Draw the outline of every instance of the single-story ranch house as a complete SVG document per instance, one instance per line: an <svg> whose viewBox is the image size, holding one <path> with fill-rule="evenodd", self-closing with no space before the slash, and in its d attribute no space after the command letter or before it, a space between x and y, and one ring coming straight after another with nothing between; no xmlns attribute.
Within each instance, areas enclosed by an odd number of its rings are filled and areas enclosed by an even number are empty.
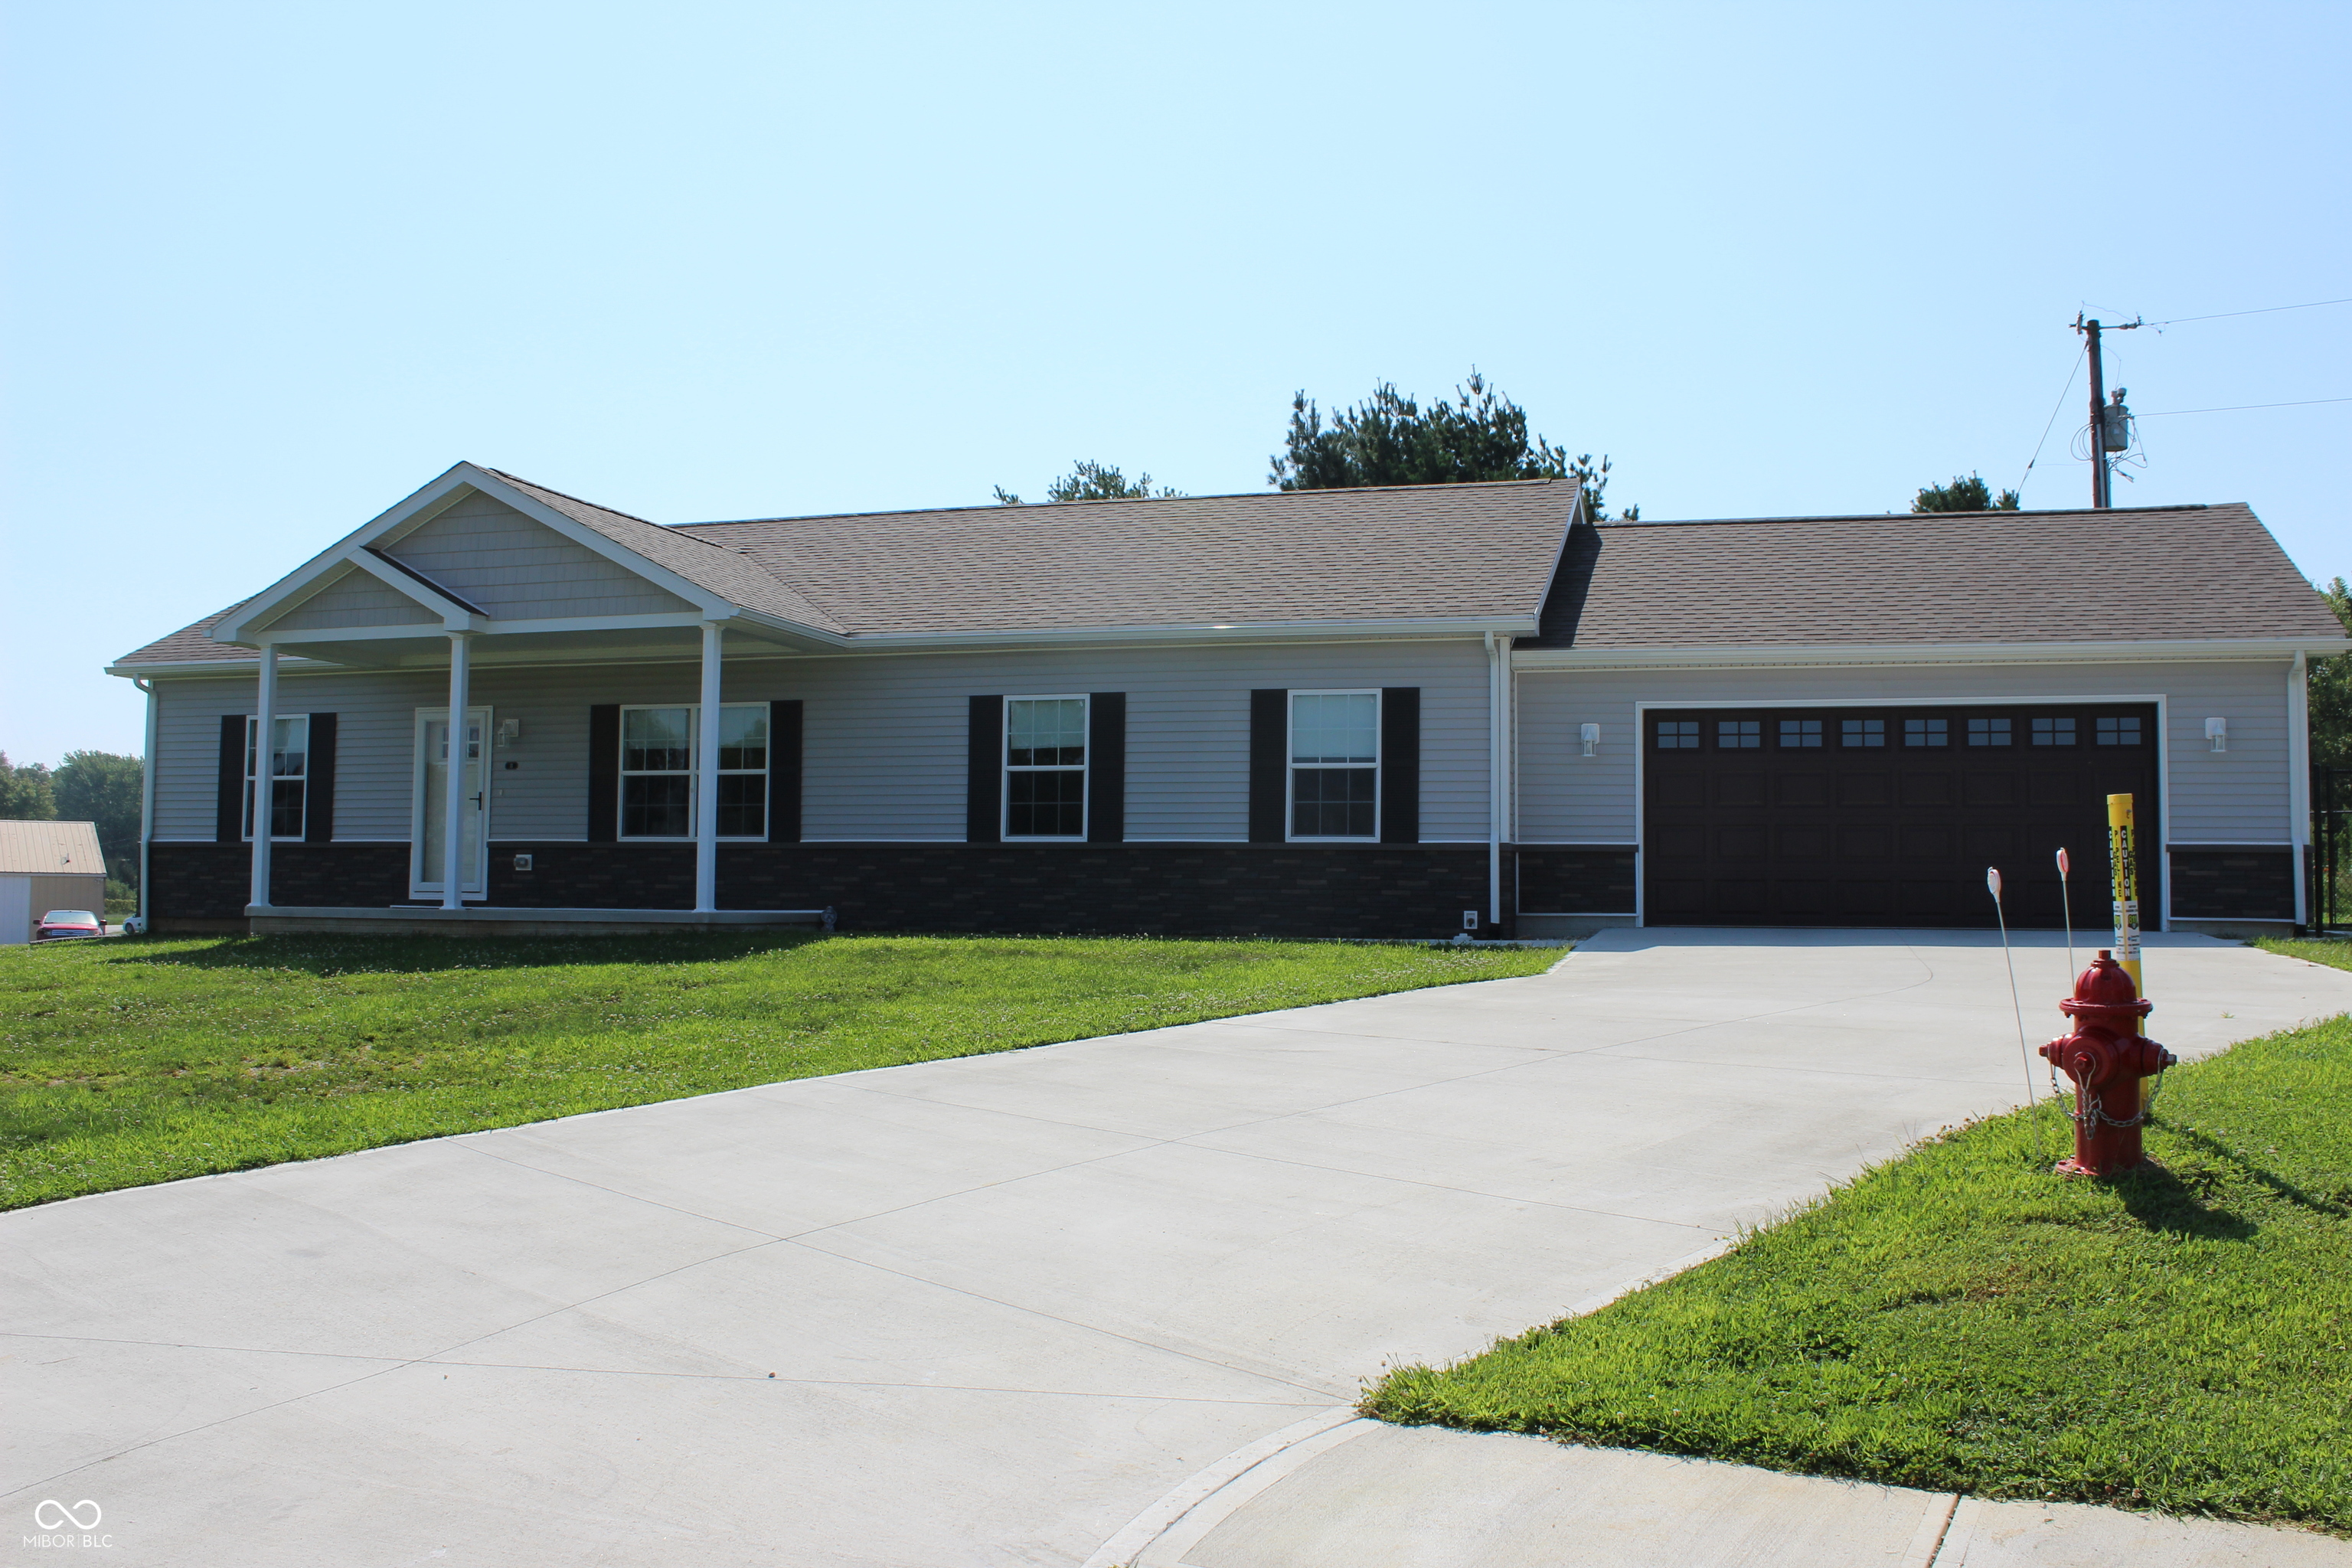
<svg viewBox="0 0 2352 1568"><path fill-rule="evenodd" d="M2105 795L2135 795L2147 924L2234 931L2300 921L2306 821L2305 660L2347 648L2343 630L2246 506L1591 523L1572 481L1328 490L659 525L463 462L256 595L112 664L149 693L146 910L154 930L613 930L808 921L833 910L845 929L1398 936L1563 935L1613 923L1987 926L1986 867L2004 870L2013 922L2057 923L2056 848L2071 847L2081 922L2105 921Z"/></svg>

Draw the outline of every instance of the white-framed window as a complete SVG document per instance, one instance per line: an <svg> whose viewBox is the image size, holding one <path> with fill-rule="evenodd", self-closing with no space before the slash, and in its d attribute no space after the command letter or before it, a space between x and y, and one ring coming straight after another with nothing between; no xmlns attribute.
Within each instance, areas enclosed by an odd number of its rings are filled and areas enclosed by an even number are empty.
<svg viewBox="0 0 2352 1568"><path fill-rule="evenodd" d="M274 733L266 765L260 753L258 716L247 716L242 816L244 838L250 840L255 837L257 786L265 768L269 785L267 793L269 837L274 840L300 840L304 837L308 752L309 719L307 715L279 715L273 718Z"/></svg>
<svg viewBox="0 0 2352 1568"><path fill-rule="evenodd" d="M1291 838L1374 840L1378 835L1378 795L1381 696L1377 690L1293 690L1289 695L1289 835Z"/></svg>
<svg viewBox="0 0 2352 1568"><path fill-rule="evenodd" d="M621 711L620 812L619 837L625 839L695 837L699 718L697 705L625 706ZM762 838L766 837L769 753L769 710L766 703L723 704L719 711L717 830L719 837Z"/></svg>
<svg viewBox="0 0 2352 1568"><path fill-rule="evenodd" d="M1087 828L1088 698L1081 695L1005 698L1004 805L1003 836L1006 839L1084 839Z"/></svg>

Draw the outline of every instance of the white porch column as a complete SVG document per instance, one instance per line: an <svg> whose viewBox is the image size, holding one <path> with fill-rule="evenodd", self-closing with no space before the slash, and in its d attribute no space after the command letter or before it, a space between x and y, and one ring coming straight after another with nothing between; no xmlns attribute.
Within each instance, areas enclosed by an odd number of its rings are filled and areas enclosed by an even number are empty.
<svg viewBox="0 0 2352 1568"><path fill-rule="evenodd" d="M274 791L272 758L278 664L273 643L265 642L261 645L256 724L254 731L251 794L252 834L250 904L267 908L270 901L271 859L271 823Z"/></svg>
<svg viewBox="0 0 2352 1568"><path fill-rule="evenodd" d="M462 887L466 867L464 827L472 799L466 788L467 712L469 700L469 670L470 632L450 632L451 658L449 680L443 878L445 889L442 909L455 910L463 909Z"/></svg>
<svg viewBox="0 0 2352 1568"><path fill-rule="evenodd" d="M718 623L707 621L702 624L701 685L696 764L696 910L705 912L716 910L716 868L723 630Z"/></svg>

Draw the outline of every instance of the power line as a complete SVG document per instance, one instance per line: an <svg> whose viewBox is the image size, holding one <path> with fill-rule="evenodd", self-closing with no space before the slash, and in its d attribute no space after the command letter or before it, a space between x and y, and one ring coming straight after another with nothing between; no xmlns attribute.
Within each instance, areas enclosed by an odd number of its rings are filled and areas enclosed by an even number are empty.
<svg viewBox="0 0 2352 1568"><path fill-rule="evenodd" d="M2190 318L2176 318L2147 324L2160 327L2168 325L2257 314L2352 303L2352 297L2284 306L2221 313Z"/></svg>
<svg viewBox="0 0 2352 1568"><path fill-rule="evenodd" d="M2245 405L2231 405L2186 410L2161 411L2134 415L2135 418L2163 416L2178 415L2311 405L2324 404L2352 402L2352 397L2336 397L2332 398Z"/></svg>
<svg viewBox="0 0 2352 1568"><path fill-rule="evenodd" d="M2021 494L2045 443L2049 433L2072 388L2075 375L2079 373L2084 356L2087 353L2087 342L2078 354L2049 419L2017 487Z"/></svg>

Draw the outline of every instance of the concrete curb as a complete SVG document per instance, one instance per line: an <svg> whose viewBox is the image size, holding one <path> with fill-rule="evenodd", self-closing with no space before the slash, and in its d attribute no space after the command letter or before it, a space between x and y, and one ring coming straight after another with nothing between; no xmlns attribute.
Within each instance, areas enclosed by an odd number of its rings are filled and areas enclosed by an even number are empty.
<svg viewBox="0 0 2352 1568"><path fill-rule="evenodd" d="M1297 1451L1318 1437L1375 1424L1355 1415L1354 1406L1344 1405L1291 1425L1230 1453L1171 1489L1111 1537L1087 1559L1081 1568L1128 1568L1180 1523L1246 1476L1258 1482L1219 1500L1224 1504L1202 1521L1200 1531L1186 1532L1193 1540L1300 1463L1335 1444L1323 1442L1303 1452ZM1254 1474L1281 1456L1290 1462L1262 1476Z"/></svg>

